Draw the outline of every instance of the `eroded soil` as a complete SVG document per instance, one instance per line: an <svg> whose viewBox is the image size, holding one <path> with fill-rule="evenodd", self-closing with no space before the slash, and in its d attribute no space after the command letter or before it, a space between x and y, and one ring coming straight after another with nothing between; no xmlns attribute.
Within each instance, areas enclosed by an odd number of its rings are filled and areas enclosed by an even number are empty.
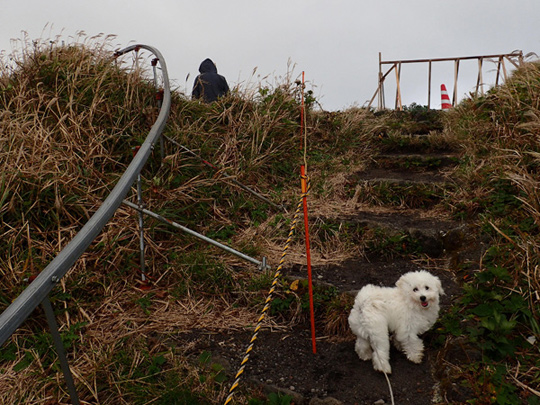
<svg viewBox="0 0 540 405"><path fill-rule="evenodd" d="M338 334L323 328L322 319L316 319L316 354L313 353L309 320L305 319L291 327L261 329L241 380L269 391L284 393L291 396L294 404L391 404L390 388L384 374L374 371L370 362L360 360L354 350L354 337L347 327L347 312L340 315L341 328ZM441 299L441 312L447 311L460 291L449 263L456 260L474 244L462 236L466 225L432 214L431 207L424 209L409 209L402 207L387 207L381 210L368 210L360 208L353 213L336 213L339 221L363 226L389 229L409 235L420 243L424 260L420 261L405 257L379 259L377 255L365 255L336 264L313 265L313 283L331 286L352 300L356 292L366 284L393 286L400 276L410 271L426 269L439 277L446 293ZM404 354L393 348L391 352L391 365L394 373L389 377L395 404L427 404L452 402L447 395L450 390L440 391L438 378L445 373L441 356L445 337L438 332L436 325L424 335L425 353L423 362L418 365L407 360ZM440 160L434 155L429 156L430 162L437 161L444 163L436 167L420 168L410 165L411 153L405 156L382 156L379 162L374 157L374 164L364 171L352 174L347 180L353 189L378 182L387 184L396 183L400 185L437 184L448 180L446 166L455 163L455 159L441 154ZM247 327L245 331L220 333L198 330L181 336L178 344L190 345L194 357L205 351L211 353L215 362L225 366L231 381L239 368L254 329ZM282 274L290 280L307 278L306 265L294 264L283 269ZM453 400L459 402L460 389L456 389ZM336 219L318 218L323 221Z"/></svg>
<svg viewBox="0 0 540 405"><path fill-rule="evenodd" d="M334 399L344 404L389 404L391 399L388 384L383 374L375 371L370 362L360 360L354 350L354 336L350 334L338 338L326 335L318 328L316 332L316 353L314 355L309 322L305 322L290 329L260 332L245 371L244 380L262 385L266 390L280 392L293 396L295 404ZM437 394L437 383L432 373L437 361L437 350L433 348L437 333L433 329L423 336L426 348L424 361L419 366L407 360L404 354L393 348L391 354L391 363L393 370L390 380L396 404L432 404ZM367 263L350 261L339 267L314 268L314 277L322 274L325 281L347 288L355 285L359 287L369 283L387 286L392 286L400 275L419 268L409 262ZM185 342L192 342L194 356L205 350L213 354L214 361L223 365L234 374L238 368L253 333L249 331L234 333L212 333L200 331L184 335ZM448 307L458 288L447 271L431 271L441 278L446 293L441 302L442 310ZM297 268L284 271L292 275L302 276L302 269Z"/></svg>

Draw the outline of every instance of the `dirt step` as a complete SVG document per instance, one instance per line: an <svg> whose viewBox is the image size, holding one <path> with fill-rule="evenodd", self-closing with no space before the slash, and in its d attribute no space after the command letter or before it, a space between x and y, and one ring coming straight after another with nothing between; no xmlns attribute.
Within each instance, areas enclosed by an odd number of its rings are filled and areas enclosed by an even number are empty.
<svg viewBox="0 0 540 405"><path fill-rule="evenodd" d="M453 154L458 152L456 145L448 144L443 140L438 138L436 133L431 132L429 133L412 135L392 136L381 136L377 141L377 147L381 153L388 154L434 154Z"/></svg>
<svg viewBox="0 0 540 405"><path fill-rule="evenodd" d="M409 170L391 170L384 168L371 168L361 172L357 172L350 176L350 180L355 182L368 181L372 183L381 183L414 184L432 184L436 183L443 184L450 180L444 175L437 171L424 171L420 172Z"/></svg>
<svg viewBox="0 0 540 405"><path fill-rule="evenodd" d="M261 330L242 375L241 386L255 384L261 386L263 390L291 394L296 404L307 405L314 401L332 398L346 405L359 404L390 403L390 397L388 385L382 373L374 371L371 362L360 360L354 349L354 339L352 334L337 341L329 340L321 330L317 331L317 353L313 354L309 324L301 324L291 329L275 330ZM426 343L425 358L422 364L414 364L407 360L404 354L392 348L390 356L393 372L390 378L396 404L431 405L433 397L433 388L436 382L431 374L431 365L436 359L436 352L431 347L431 341L434 337L434 332L423 338ZM197 358L201 352L211 353L211 365L217 364L224 367L231 382L245 354L245 350L252 336L252 331L219 333L203 330L195 330L191 332L177 336L172 344L178 346L189 347Z"/></svg>
<svg viewBox="0 0 540 405"><path fill-rule="evenodd" d="M370 262L359 258L345 261L337 265L312 266L312 276L314 284L323 286L336 288L340 293L348 293L353 296L364 286L368 284L372 284L380 286L393 286L400 276L408 272L422 270L426 270L425 266L417 263L406 260L400 260L377 262ZM446 294L441 303L450 305L451 300L459 293L459 288L453 279L453 274L448 271L427 269L440 278ZM289 278L302 280L307 279L307 269L305 265L296 264L283 269L283 275Z"/></svg>
<svg viewBox="0 0 540 405"><path fill-rule="evenodd" d="M466 242L464 235L468 232L467 227L463 222L456 221L419 210L400 210L380 209L376 211L360 210L353 214L341 215L334 217L317 217L311 230L322 240L327 240L332 235L353 239L355 243L363 245L364 254L368 259L379 260L384 257L390 260L396 257L408 257L420 254L427 255L433 258L441 257L445 253L453 252L463 247Z"/></svg>
<svg viewBox="0 0 540 405"><path fill-rule="evenodd" d="M399 210L370 211L366 210L360 210L355 214L342 217L341 220L352 224L357 224L369 226L375 226L413 234L419 233L427 235L436 235L437 238L447 240L449 234L453 235L466 227L465 223L449 219L437 214L419 210ZM442 243L447 244L447 242Z"/></svg>
<svg viewBox="0 0 540 405"><path fill-rule="evenodd" d="M453 167L459 164L459 155L446 153L428 153L424 154L412 153L398 153L384 154L380 154L373 157L373 162L372 167L376 167L380 169L392 169L398 171L423 172L428 172L439 171Z"/></svg>
<svg viewBox="0 0 540 405"><path fill-rule="evenodd" d="M348 178L344 188L352 201L377 206L430 209L443 202L447 192L453 190L455 186L449 179L443 176L431 174L424 174L398 173L386 171L373 171L369 172L356 173Z"/></svg>

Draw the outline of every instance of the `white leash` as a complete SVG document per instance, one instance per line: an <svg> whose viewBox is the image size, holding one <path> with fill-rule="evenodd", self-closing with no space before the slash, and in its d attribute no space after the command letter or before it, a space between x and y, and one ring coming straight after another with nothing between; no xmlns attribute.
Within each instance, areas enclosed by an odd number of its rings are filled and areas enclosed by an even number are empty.
<svg viewBox="0 0 540 405"><path fill-rule="evenodd" d="M384 373L386 380L388 384L390 394L391 402L392 405L395 405L393 394L392 388L388 375L385 373Z"/></svg>

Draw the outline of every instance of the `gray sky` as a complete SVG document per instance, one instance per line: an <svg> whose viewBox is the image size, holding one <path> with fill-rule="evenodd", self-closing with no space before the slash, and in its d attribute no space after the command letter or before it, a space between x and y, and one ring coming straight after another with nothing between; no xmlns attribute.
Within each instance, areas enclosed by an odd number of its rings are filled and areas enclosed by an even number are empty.
<svg viewBox="0 0 540 405"><path fill-rule="evenodd" d="M31 39L53 39L59 34L68 42L77 37L77 32L84 31L88 38L98 34L117 35L113 43L121 47L137 43L154 46L163 54L174 86L189 94L201 60L209 57L216 62L219 72L227 78L230 86L256 84L260 81L272 84L283 82L283 78L291 69L293 81L304 71L306 80L326 111L364 105L376 91L379 51L385 60L470 56L507 53L518 50L540 54L540 0L326 0L277 0L264 2L256 0L119 0L115 1L93 0L0 0L0 49L10 53L12 48L11 39L21 39L25 30ZM427 104L427 65L403 65L401 79L404 104ZM440 84L445 83L451 95L453 86L453 63L433 64L432 107L440 108ZM460 64L459 97L473 90L477 79L477 61ZM489 84L494 82L494 64L485 63L483 71L484 81ZM396 88L389 84L386 91L387 106L393 103Z"/></svg>

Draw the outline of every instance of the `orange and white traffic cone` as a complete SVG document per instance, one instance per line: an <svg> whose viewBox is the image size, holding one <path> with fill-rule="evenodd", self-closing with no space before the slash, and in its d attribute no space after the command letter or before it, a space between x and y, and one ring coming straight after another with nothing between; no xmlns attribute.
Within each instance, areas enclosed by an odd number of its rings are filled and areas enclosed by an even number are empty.
<svg viewBox="0 0 540 405"><path fill-rule="evenodd" d="M451 104L449 96L445 85L443 84L441 84L441 109L444 110L452 108L452 104Z"/></svg>

